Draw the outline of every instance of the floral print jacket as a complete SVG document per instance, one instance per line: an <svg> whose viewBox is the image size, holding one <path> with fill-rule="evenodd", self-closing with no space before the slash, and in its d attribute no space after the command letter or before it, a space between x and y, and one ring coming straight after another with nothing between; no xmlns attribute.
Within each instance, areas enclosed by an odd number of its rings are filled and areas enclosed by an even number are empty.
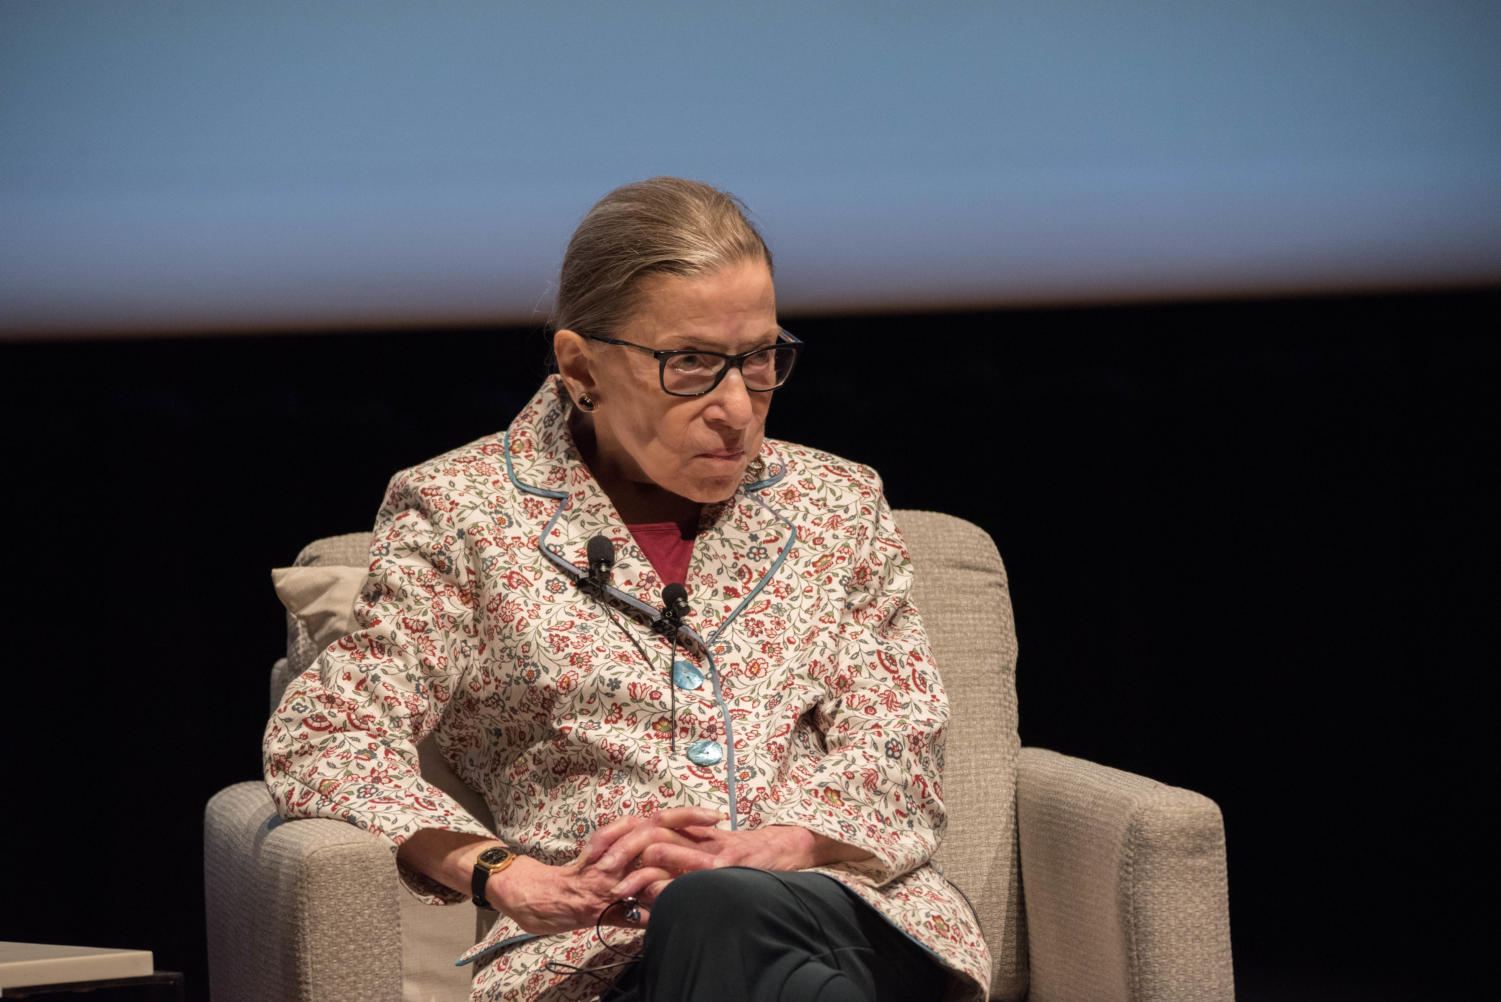
<svg viewBox="0 0 1501 1002"><path fill-rule="evenodd" d="M874 471L816 450L768 439L733 498L705 509L686 581L690 607L678 643L674 751L669 638L652 629L664 586L574 448L560 382L552 376L508 429L399 474L391 481L374 529L369 576L354 612L361 629L332 645L288 688L265 733L264 761L268 787L285 817L339 817L398 844L425 827L491 834L452 799L421 779L416 744L431 732L456 775L482 794L494 817L497 837L546 863L568 863L598 827L620 817L688 803L718 808L737 826L798 825L870 851L869 860L821 867L933 953L954 975L956 994L983 998L991 964L975 918L963 898L929 863L946 823L940 783L947 702L918 614L908 599L912 567ZM612 961L592 928L546 937L528 936L504 916L468 955L488 962L474 980L476 999L585 999L599 994L599 979L549 971L548 960L587 968ZM587 571L586 543L598 534L613 541L616 559L603 597L577 584ZM465 898L419 874L402 871L409 889L435 903Z"/></svg>

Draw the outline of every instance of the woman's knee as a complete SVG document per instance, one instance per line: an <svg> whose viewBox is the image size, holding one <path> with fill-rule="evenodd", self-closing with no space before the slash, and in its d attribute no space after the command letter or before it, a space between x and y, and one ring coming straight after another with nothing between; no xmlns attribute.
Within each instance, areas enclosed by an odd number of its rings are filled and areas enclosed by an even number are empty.
<svg viewBox="0 0 1501 1002"><path fill-rule="evenodd" d="M728 867L719 869L693 871L674 878L651 905L651 922L669 924L681 921L690 922L709 919L719 922L745 908L748 901L764 896L773 878L764 871L741 867Z"/></svg>

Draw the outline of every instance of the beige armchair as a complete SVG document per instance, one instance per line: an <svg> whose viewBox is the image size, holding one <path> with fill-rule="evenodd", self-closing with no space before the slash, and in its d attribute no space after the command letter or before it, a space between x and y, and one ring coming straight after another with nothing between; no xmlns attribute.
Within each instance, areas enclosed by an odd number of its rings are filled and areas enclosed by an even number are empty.
<svg viewBox="0 0 1501 1002"><path fill-rule="evenodd" d="M915 599L923 615L952 706L944 786L950 826L936 859L975 907L993 954L991 992L994 999L1165 1002L1214 1002L1233 998L1223 823L1217 805L1201 795L1043 749L1019 747L1015 682L1017 651L1006 574L991 538L980 528L946 514L900 510L896 515L917 567ZM453 959L476 939L476 911L471 905L425 906L405 892L397 880L393 853L377 838L340 821L281 821L259 780L227 787L208 803L205 827L205 867L211 992L215 1002L269 999L325 1000L466 999L469 969L453 967ZM356 534L317 541L299 555L299 566L363 568L367 561L368 535ZM273 669L270 698L277 703L287 680L317 656L306 616L289 619L288 654ZM423 749L424 773L486 819L477 797Z"/></svg>

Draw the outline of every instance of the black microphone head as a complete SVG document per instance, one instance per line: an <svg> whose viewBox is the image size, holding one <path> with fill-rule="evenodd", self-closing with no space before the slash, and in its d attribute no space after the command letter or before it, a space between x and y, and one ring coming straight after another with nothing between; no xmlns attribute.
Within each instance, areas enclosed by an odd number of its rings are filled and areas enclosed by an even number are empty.
<svg viewBox="0 0 1501 1002"><path fill-rule="evenodd" d="M606 568L612 566L615 558L615 549L611 540L603 535L595 535L587 541L587 557L591 570L602 565Z"/></svg>
<svg viewBox="0 0 1501 1002"><path fill-rule="evenodd" d="M689 612L686 588L682 583L670 583L664 587L662 592L663 606L661 618L654 625L654 629L661 633L674 635L681 626L683 616Z"/></svg>

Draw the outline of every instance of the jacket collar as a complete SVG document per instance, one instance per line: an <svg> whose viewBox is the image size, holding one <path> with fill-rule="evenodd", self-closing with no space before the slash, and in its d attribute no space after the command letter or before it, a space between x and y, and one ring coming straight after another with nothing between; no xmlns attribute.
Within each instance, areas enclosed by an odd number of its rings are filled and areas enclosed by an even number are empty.
<svg viewBox="0 0 1501 1002"><path fill-rule="evenodd" d="M587 542L596 535L606 536L616 548L609 584L652 609L660 609L664 583L641 551L613 505L583 461L569 430L569 404L560 377L553 375L523 409L506 432L506 468L513 486L526 493L551 500L539 530L538 545L550 551L549 561L570 564L579 577L587 572ZM773 442L764 440L760 454L749 464L740 488L726 501L704 507L687 577L690 613L685 623L710 644L759 590L795 537L791 523L768 505L769 489L787 475L786 463Z"/></svg>

